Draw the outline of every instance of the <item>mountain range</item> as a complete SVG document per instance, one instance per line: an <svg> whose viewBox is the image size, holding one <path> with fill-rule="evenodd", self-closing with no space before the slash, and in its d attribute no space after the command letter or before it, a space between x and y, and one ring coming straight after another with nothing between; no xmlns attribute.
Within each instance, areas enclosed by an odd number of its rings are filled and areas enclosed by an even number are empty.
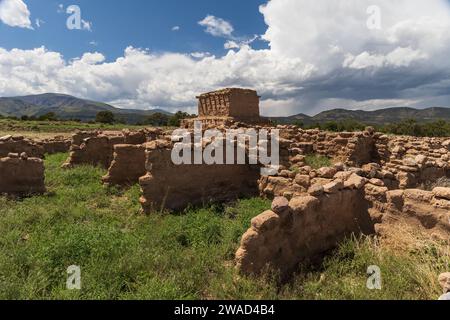
<svg viewBox="0 0 450 320"><path fill-rule="evenodd" d="M309 125L317 123L323 123L333 121L338 122L348 120L352 120L370 125L379 125L397 123L409 119L413 119L421 123L442 120L450 121L450 108L437 107L422 109L417 109L405 107L398 107L394 108L381 109L373 111L354 110L342 109L333 109L322 112L314 116L310 116L303 114L299 114L287 117L270 118L280 123L289 123L300 122L305 125Z"/></svg>
<svg viewBox="0 0 450 320"><path fill-rule="evenodd" d="M116 117L124 120L128 123L133 124L155 113L160 113L171 115L171 113L159 109L149 110L125 109L117 108L108 104L74 97L69 95L50 93L43 94L0 98L0 115L17 117L26 116L33 116L38 117L47 113L51 112L55 113L58 119L78 119L82 121L93 121L99 111L110 111L116 115ZM309 116L305 114L299 114L287 117L269 117L279 123L291 123L300 122L306 125L335 121L353 120L367 124L379 125L399 122L406 119L414 119L420 122L427 122L439 120L443 120L450 121L450 108L440 108L436 107L424 109L417 109L405 107L398 107L371 111L340 109L327 110L314 116Z"/></svg>
<svg viewBox="0 0 450 320"><path fill-rule="evenodd" d="M83 121L90 121L94 120L98 112L103 111L111 111L116 117L124 120L128 123L136 123L146 117L158 112L170 115L170 113L160 109L148 110L120 109L104 103L77 98L69 95L49 93L15 97L0 98L0 115L7 117L8 116L20 117L23 116L33 116L38 117L47 113L51 112L55 113L56 117L63 120L76 119Z"/></svg>

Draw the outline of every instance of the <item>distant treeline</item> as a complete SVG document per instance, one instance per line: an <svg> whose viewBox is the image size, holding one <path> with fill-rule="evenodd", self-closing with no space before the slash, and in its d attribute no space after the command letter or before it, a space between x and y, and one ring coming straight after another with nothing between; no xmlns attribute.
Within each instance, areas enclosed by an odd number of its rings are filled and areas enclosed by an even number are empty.
<svg viewBox="0 0 450 320"><path fill-rule="evenodd" d="M181 120L191 118L195 118L196 116L197 115L192 115L185 112L184 112L179 111L172 115L169 115L161 113L155 113L147 117L142 121L137 124L139 125L162 126L178 127L180 124Z"/></svg>
<svg viewBox="0 0 450 320"><path fill-rule="evenodd" d="M404 135L423 137L446 137L450 136L450 121L440 120L434 121L434 122L420 123L413 119L407 119L399 123L382 125L372 125L378 132L382 132L387 134ZM346 120L342 121L328 121L328 122L305 125L300 121L293 122L293 124L304 129L313 129L317 128L323 130L337 132L348 131L346 132L360 131L364 130L368 125L354 120Z"/></svg>
<svg viewBox="0 0 450 320"><path fill-rule="evenodd" d="M413 119L407 119L398 123L382 125L372 125L378 132L382 132L387 134L404 135L423 137L450 137L450 121L440 120L424 123L420 123ZM306 125L299 121L293 121L292 124L304 129L317 129L335 132L341 132L345 131L349 132L360 131L364 130L368 125L351 119L340 121L331 121ZM182 119L193 118L197 116L180 111L172 115L160 113L155 113L142 119L136 125L163 126L178 127ZM50 112L38 117L31 116L13 117L7 117L0 115L0 119L6 119L28 121L70 121L81 122L81 119L58 119L55 113ZM89 123L116 124L126 124L125 120L109 111L102 111L97 113L95 121L89 121ZM282 124L272 120L272 125Z"/></svg>
<svg viewBox="0 0 450 320"><path fill-rule="evenodd" d="M0 119L20 120L25 121L60 121L58 120L56 114L52 112L50 112L40 116L30 116L24 115L19 118L20 117L10 116L4 116L0 115ZM71 121L79 121L81 120L75 119L71 119Z"/></svg>
<svg viewBox="0 0 450 320"><path fill-rule="evenodd" d="M182 119L191 118L196 116L183 112L178 112L172 115L160 113L155 113L149 116L145 117L135 125L163 126L172 126L176 127L179 126ZM58 119L57 114L50 112L43 115L37 117L35 116L27 116L25 115L20 117L8 116L7 117L0 115L0 119L7 119L19 121L68 121L81 122L81 119ZM125 119L109 111L101 111L97 113L95 120L87 122L90 123L113 124L126 124Z"/></svg>

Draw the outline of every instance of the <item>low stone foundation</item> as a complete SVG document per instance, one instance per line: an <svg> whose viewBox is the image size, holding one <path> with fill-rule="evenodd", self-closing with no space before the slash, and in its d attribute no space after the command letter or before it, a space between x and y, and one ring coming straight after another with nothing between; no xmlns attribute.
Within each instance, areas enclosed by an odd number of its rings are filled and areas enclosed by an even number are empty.
<svg viewBox="0 0 450 320"><path fill-rule="evenodd" d="M23 196L34 194L44 193L46 189L44 183L44 165L42 160L38 158L28 158L26 154L22 153L20 156L17 154L11 154L7 157L0 158L0 194Z"/></svg>

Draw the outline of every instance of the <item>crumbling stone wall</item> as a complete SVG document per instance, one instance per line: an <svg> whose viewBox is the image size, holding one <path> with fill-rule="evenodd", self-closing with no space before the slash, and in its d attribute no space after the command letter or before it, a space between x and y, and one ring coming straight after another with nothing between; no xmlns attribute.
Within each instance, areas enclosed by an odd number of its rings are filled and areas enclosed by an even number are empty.
<svg viewBox="0 0 450 320"><path fill-rule="evenodd" d="M70 149L70 155L63 167L68 168L82 164L99 165L105 168L109 168L114 157L114 146L118 144L144 144L147 140L147 135L145 131L131 132L127 130L120 132L79 132L74 135L72 141L72 145ZM79 145L75 143L80 143Z"/></svg>
<svg viewBox="0 0 450 320"><path fill-rule="evenodd" d="M239 270L246 274L260 273L267 265L281 271L284 276L292 271L300 262L307 261L333 248L343 239L353 234L383 234L389 224L403 222L415 225L420 229L446 240L450 232L450 188L435 188L432 192L414 189L388 191L382 180L375 178L369 179L352 172L342 171L329 183L312 185L305 194L294 197L289 201L284 197L276 197L272 204L273 208L252 219L251 227L242 237L240 248L236 251L236 263Z"/></svg>
<svg viewBox="0 0 450 320"><path fill-rule="evenodd" d="M114 152L113 159L106 175L101 179L105 184L114 185L130 185L138 182L140 177L146 174L145 164L146 160L145 147L144 145L120 144L114 146Z"/></svg>
<svg viewBox="0 0 450 320"><path fill-rule="evenodd" d="M312 259L334 247L347 236L361 233L370 234L374 231L367 210L367 204L360 190L354 187L343 190L344 184L339 185L334 192L313 196L309 195L293 198L290 202L285 198L276 198L272 205L272 210L267 211L252 219L250 229L243 235L240 248L236 251L236 262L240 271L246 274L259 273L268 265L278 270L284 275L293 271L300 262Z"/></svg>
<svg viewBox="0 0 450 320"><path fill-rule="evenodd" d="M16 136L8 135L0 138L0 157L7 157L9 153L20 153L24 152L31 157L43 158L45 151L43 146L30 139L27 139L22 136Z"/></svg>
<svg viewBox="0 0 450 320"><path fill-rule="evenodd" d="M280 152L282 166L278 178L272 178L274 184L291 186L295 174L286 171L307 171L306 174L316 174L312 169L307 167L304 161L306 154L317 154L329 157L336 162L340 162L348 168L365 166L369 164L376 168L376 174L369 177L383 179L389 189L404 188L415 188L427 182L436 180L442 177L450 177L450 140L443 138L423 138L388 136L381 133L374 132L373 128L368 127L364 132L346 132L336 133L317 130L305 130L299 129L294 126L277 126L281 134ZM292 191L297 192L298 188Z"/></svg>
<svg viewBox="0 0 450 320"><path fill-rule="evenodd" d="M295 166L297 164L292 160L298 155L316 154L325 156L344 163L349 166L359 166L370 162L374 162L378 157L376 149L376 135L372 128L368 128L363 132L342 132L338 133L322 131L315 129L306 130L300 129L294 126L285 126L277 126L280 131L281 138L290 142L288 145L289 154L290 158L288 163Z"/></svg>
<svg viewBox="0 0 450 320"><path fill-rule="evenodd" d="M71 144L71 140L67 139L65 139L62 137L56 137L52 139L46 139L39 142L40 145L42 145L45 154L49 154L64 153L69 151L70 149Z"/></svg>
<svg viewBox="0 0 450 320"><path fill-rule="evenodd" d="M6 157L0 157L0 194L5 194L23 196L45 192L44 177L44 165L42 160L38 158L29 158L24 152L20 156L17 154L11 153Z"/></svg>
<svg viewBox="0 0 450 320"><path fill-rule="evenodd" d="M405 137L393 137L386 142L389 158L383 162L383 168L393 173L399 182L400 188L413 188L418 186L423 183L436 180L442 177L450 177L450 141L442 138L427 138Z"/></svg>
<svg viewBox="0 0 450 320"><path fill-rule="evenodd" d="M191 165L187 164L177 165L173 164L171 157L172 143L166 140L158 140L146 144L146 166L147 174L139 179L142 191L142 196L140 200L144 212L148 213L166 208L172 210L181 210L190 205L196 205L214 202L235 200L240 197L253 195L257 194L257 182L260 172L259 167L248 165Z"/></svg>
<svg viewBox="0 0 450 320"><path fill-rule="evenodd" d="M450 232L450 188L437 187L431 191L427 191L416 189L394 190L389 191L383 188L367 190L372 187L366 185L366 196L372 205L369 211L378 233L382 234L385 227L390 224L394 224L400 221L406 221L409 225L413 225L417 228L425 231L444 240L448 240Z"/></svg>

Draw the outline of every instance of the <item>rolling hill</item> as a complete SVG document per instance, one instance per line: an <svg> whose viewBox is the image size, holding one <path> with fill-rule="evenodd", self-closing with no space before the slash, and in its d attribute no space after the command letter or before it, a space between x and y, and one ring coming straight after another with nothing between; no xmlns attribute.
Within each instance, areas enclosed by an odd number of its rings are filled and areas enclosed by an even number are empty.
<svg viewBox="0 0 450 320"><path fill-rule="evenodd" d="M288 123L301 122L306 125L334 121L338 122L346 120L355 120L355 121L367 124L380 125L400 122L407 119L414 119L418 122L424 123L439 120L443 120L450 121L450 108L436 108L418 109L404 107L381 109L373 111L338 109L328 110L320 113L314 116L310 116L303 114L294 115L289 117L281 117L269 118L281 123Z"/></svg>
<svg viewBox="0 0 450 320"><path fill-rule="evenodd" d="M123 119L128 123L136 123L144 117L151 115L158 112L166 114L171 114L160 109L150 110L120 109L104 103L77 98L69 95L49 93L44 94L23 96L19 97L0 98L0 115L5 116L13 116L18 117L25 116L35 116L37 117L50 112L54 112L59 119L78 119L87 122L95 119L97 113L101 111L110 111L115 114L117 118Z"/></svg>

